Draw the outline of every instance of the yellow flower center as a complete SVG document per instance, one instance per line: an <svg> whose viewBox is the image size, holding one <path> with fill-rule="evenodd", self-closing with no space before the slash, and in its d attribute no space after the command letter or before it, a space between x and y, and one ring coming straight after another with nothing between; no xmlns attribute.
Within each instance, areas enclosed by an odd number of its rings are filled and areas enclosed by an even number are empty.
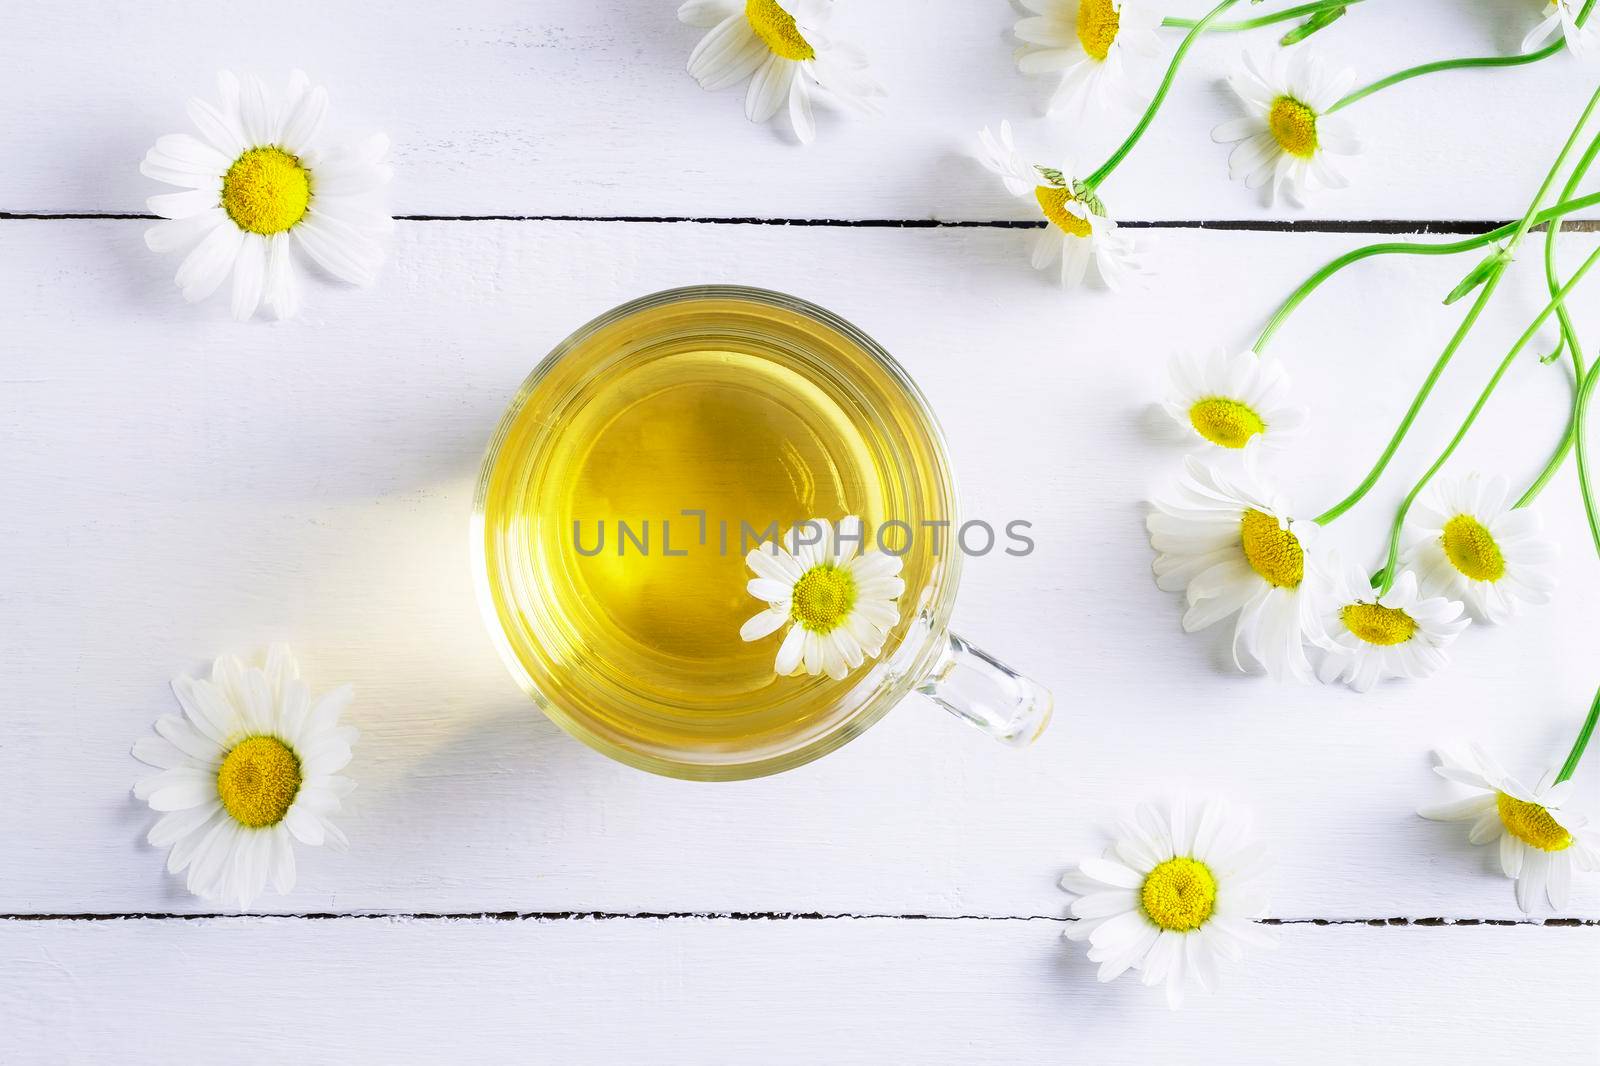
<svg viewBox="0 0 1600 1066"><path fill-rule="evenodd" d="M1269 111L1268 120L1269 129L1282 149L1289 154L1307 160L1315 155L1318 147L1317 128L1317 115L1309 106L1287 95L1276 97Z"/></svg>
<svg viewBox="0 0 1600 1066"><path fill-rule="evenodd" d="M1190 932L1199 928L1211 917L1215 908L1218 886L1214 875L1206 865L1190 857L1175 857L1159 864L1148 874L1140 890L1140 900L1143 911L1152 922L1163 930L1179 932Z"/></svg>
<svg viewBox="0 0 1600 1066"><path fill-rule="evenodd" d="M1459 514L1449 520L1444 527L1441 539L1447 558L1458 571L1472 580L1494 582L1503 577L1506 569L1503 555L1489 530L1474 517L1466 514Z"/></svg>
<svg viewBox="0 0 1600 1066"><path fill-rule="evenodd" d="M257 735L246 738L231 749L223 760L216 779L219 797L228 814L241 824L253 828L270 827L282 821L292 804L301 784L300 760L284 742L273 736Z"/></svg>
<svg viewBox="0 0 1600 1066"><path fill-rule="evenodd" d="M1035 188L1035 196L1042 212L1049 221L1062 230L1072 236L1081 238L1090 236L1091 228L1088 221L1066 210L1065 205L1075 199L1070 190L1063 187L1041 185Z"/></svg>
<svg viewBox="0 0 1600 1066"><path fill-rule="evenodd" d="M857 590L854 578L849 571L829 563L815 565L804 573L794 585L791 608L791 617L808 630L819 633L828 633L839 625L849 614L856 602Z"/></svg>
<svg viewBox="0 0 1600 1066"><path fill-rule="evenodd" d="M1281 528L1277 519L1259 510L1249 509L1243 513L1241 525L1241 542L1244 554L1251 567L1268 583L1277 587L1296 588L1304 577L1304 552L1296 536L1287 529Z"/></svg>
<svg viewBox="0 0 1600 1066"><path fill-rule="evenodd" d="M1371 645L1390 646L1401 644L1411 639L1417 628L1415 620L1402 609L1385 607L1374 603L1357 602L1343 607L1340 612L1341 619L1352 634Z"/></svg>
<svg viewBox="0 0 1600 1066"><path fill-rule="evenodd" d="M1079 0L1076 33L1082 47L1091 58L1102 61L1107 57L1111 45L1115 42L1120 26L1120 15L1113 0Z"/></svg>
<svg viewBox="0 0 1600 1066"><path fill-rule="evenodd" d="M745 16L751 27L774 54L793 61L809 60L815 58L815 50L800 32L795 19L774 0L747 0L745 7Z"/></svg>
<svg viewBox="0 0 1600 1066"><path fill-rule="evenodd" d="M311 196L311 175L298 158L278 147L268 146L249 149L233 162L223 178L221 200L228 215L239 228L259 235L269 235L287 230L297 224L306 213Z"/></svg>
<svg viewBox="0 0 1600 1066"><path fill-rule="evenodd" d="M1496 799L1498 815L1507 832L1530 847L1549 852L1565 850L1572 844L1572 835L1554 819L1545 807L1532 802L1520 800L1500 791Z"/></svg>
<svg viewBox="0 0 1600 1066"><path fill-rule="evenodd" d="M1212 443L1231 449L1243 448L1252 437L1265 431L1266 425L1257 412L1244 403L1226 397L1210 397L1192 404L1189 413L1191 424L1200 435Z"/></svg>

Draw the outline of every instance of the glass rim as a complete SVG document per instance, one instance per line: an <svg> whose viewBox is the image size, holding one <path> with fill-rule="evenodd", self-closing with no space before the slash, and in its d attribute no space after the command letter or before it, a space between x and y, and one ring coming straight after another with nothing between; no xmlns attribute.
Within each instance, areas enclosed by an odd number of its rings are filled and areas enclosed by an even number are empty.
<svg viewBox="0 0 1600 1066"><path fill-rule="evenodd" d="M941 466L942 488L947 492L951 526L959 525L959 493L943 430L922 391L893 357L871 337L838 314L804 299L773 290L729 284L702 284L665 289L629 300L589 320L560 341L522 380L486 445L474 492L470 529L473 573L480 612L493 644L513 678L546 717L591 748L626 765L671 778L709 781L742 780L775 774L808 763L846 744L880 720L930 672L941 652L961 574L961 552L950 551L937 585L935 600L907 619L908 630L893 658L905 663L890 672L865 701L824 733L787 750L742 761L710 762L675 759L621 745L595 732L539 690L513 647L496 610L490 584L486 540L486 515L489 486L505 440L526 403L550 372L566 357L595 334L632 315L669 304L710 299L739 300L784 309L832 329L869 356L911 402ZM915 633L921 644L907 656L906 647Z"/></svg>

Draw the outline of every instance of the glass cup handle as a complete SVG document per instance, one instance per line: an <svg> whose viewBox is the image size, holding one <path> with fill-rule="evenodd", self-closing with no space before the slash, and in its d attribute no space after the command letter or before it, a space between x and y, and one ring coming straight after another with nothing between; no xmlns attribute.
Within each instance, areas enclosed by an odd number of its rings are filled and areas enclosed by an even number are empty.
<svg viewBox="0 0 1600 1066"><path fill-rule="evenodd" d="M1018 673L953 633L946 633L944 647L938 660L916 690L958 717L1008 745L1022 747L1035 741L1049 724L1054 702L1049 691Z"/></svg>

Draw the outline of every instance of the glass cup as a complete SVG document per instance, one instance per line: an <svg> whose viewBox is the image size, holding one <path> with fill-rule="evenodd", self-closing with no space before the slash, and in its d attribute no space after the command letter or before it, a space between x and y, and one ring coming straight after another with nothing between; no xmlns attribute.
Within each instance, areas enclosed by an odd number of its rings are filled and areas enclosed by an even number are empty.
<svg viewBox="0 0 1600 1066"><path fill-rule="evenodd" d="M688 780L737 780L789 770L837 748L870 727L913 689L1004 743L1022 747L1040 736L1051 715L1050 693L948 630L963 558L956 490L942 434L920 391L881 347L839 316L792 296L740 286L695 286L642 297L595 318L556 347L524 381L488 445L477 486L471 530L475 580L488 631L513 677L547 716L584 743L633 767ZM749 646L731 638L728 611L756 615L765 605L745 592L745 554L782 517L784 529L815 514L773 515L769 488L819 511L859 513L877 539L863 546L902 556L905 587L882 653L840 679L802 673L779 678L770 664L779 635ZM760 514L722 515L701 496L760 510Z"/></svg>

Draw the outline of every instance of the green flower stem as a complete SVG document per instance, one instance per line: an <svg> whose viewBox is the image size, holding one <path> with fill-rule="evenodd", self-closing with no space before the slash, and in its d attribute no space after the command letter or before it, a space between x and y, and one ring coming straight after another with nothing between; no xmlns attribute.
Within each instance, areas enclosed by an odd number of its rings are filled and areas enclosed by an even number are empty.
<svg viewBox="0 0 1600 1066"><path fill-rule="evenodd" d="M1586 517L1597 553L1600 553L1600 513L1589 478L1587 428L1589 404L1597 382L1600 378L1600 370L1591 367L1576 393L1574 404L1574 447L1577 460L1577 474Z"/></svg>
<svg viewBox="0 0 1600 1066"><path fill-rule="evenodd" d="M1397 72L1353 91L1328 107L1324 114L1330 114L1377 92L1408 80L1429 74L1458 69L1517 66L1538 62L1565 48L1564 42L1558 41L1534 52L1512 56L1467 57L1431 62Z"/></svg>
<svg viewBox="0 0 1600 1066"><path fill-rule="evenodd" d="M1179 44L1168 66L1158 89L1139 121L1125 140L1100 167L1083 182L1089 192L1093 193L1133 149L1152 122L1169 92L1181 64L1195 40L1225 11L1236 4L1239 0L1222 0L1213 9L1195 23Z"/></svg>
<svg viewBox="0 0 1600 1066"><path fill-rule="evenodd" d="M1452 357L1471 331L1504 275L1506 265L1539 213L1539 208L1600 100L1600 86L1597 86L1521 219L1514 227L1496 263L1489 269L1478 295L1458 329L1435 363L1378 460L1358 487L1337 504L1314 520L1320 525L1333 521L1362 499L1378 481ZM1392 565L1381 572L1386 592Z"/></svg>
<svg viewBox="0 0 1600 1066"><path fill-rule="evenodd" d="M1451 255L1483 247L1492 243L1498 230L1480 236L1443 244L1422 244L1411 242L1381 242L1357 248L1334 259L1314 273L1293 292L1274 312L1251 347L1258 355L1262 354L1281 325L1314 291L1335 274L1347 267L1364 259L1387 254L1432 255ZM1515 223L1500 228L1508 233L1514 229ZM1596 200L1600 203L1600 194L1596 194Z"/></svg>
<svg viewBox="0 0 1600 1066"><path fill-rule="evenodd" d="M1600 379L1600 372L1592 367L1579 384L1574 401L1575 450L1577 458L1578 477L1585 513L1597 552L1600 552L1600 516L1590 484L1587 467L1587 443L1585 426L1588 415L1588 405L1596 384ZM1557 784L1573 776L1600 719L1600 691L1596 697L1573 745L1556 779Z"/></svg>
<svg viewBox="0 0 1600 1066"><path fill-rule="evenodd" d="M1385 77L1351 92L1329 107L1325 113L1332 113L1375 93L1410 79L1434 73L1457 69L1518 66L1541 61L1565 49L1565 40L1558 40L1537 51L1513 56L1469 57L1436 61L1405 69ZM1587 0L1575 21L1581 27L1597 0Z"/></svg>
<svg viewBox="0 0 1600 1066"><path fill-rule="evenodd" d="M1273 314L1254 344L1253 349L1260 354L1281 325L1315 289L1345 267L1365 259L1384 254L1440 255L1456 254L1482 248L1514 233L1519 223L1512 222L1480 235L1454 242L1433 245L1410 242L1383 242L1357 248L1336 258L1313 274L1286 299ZM1600 205L1600 191L1556 204L1534 216L1534 225L1548 223L1589 207Z"/></svg>
<svg viewBox="0 0 1600 1066"><path fill-rule="evenodd" d="M1576 740L1555 780L1557 784L1571 778L1575 772L1579 763L1600 719L1600 691L1598 691Z"/></svg>
<svg viewBox="0 0 1600 1066"><path fill-rule="evenodd" d="M1529 506L1536 500L1565 462L1574 445L1576 421L1572 419L1568 425L1557 448L1538 476L1512 506L1519 508ZM1579 388L1584 377L1584 361L1575 339L1570 342L1562 341L1563 345L1570 354L1575 370L1574 389Z"/></svg>
<svg viewBox="0 0 1600 1066"><path fill-rule="evenodd" d="M1577 425L1576 392L1584 383L1585 365L1580 342L1567 308L1563 305L1557 311L1561 336L1558 346L1547 360L1557 358L1564 349L1569 354L1574 370L1574 411L1560 442L1540 474L1514 505L1519 508L1530 505L1540 494L1563 464L1574 443ZM1560 219L1548 222L1544 251L1544 263L1549 291L1553 294L1560 288L1555 263L1555 249L1560 230ZM1575 165L1562 192L1562 199L1568 199L1600 153L1600 135L1597 135Z"/></svg>
<svg viewBox="0 0 1600 1066"><path fill-rule="evenodd" d="M1400 538L1404 521L1414 501L1453 454L1463 440L1517 356L1532 340L1540 327L1559 308L1566 297L1600 259L1600 248L1597 248L1534 319L1504 357L1453 437L1435 461L1406 495L1392 522L1385 565L1373 582L1382 594L1388 592L1395 580ZM1498 272L1485 287L1499 278Z"/></svg>
<svg viewBox="0 0 1600 1066"><path fill-rule="evenodd" d="M1562 342L1572 357L1576 374L1572 417L1561 445L1549 464L1518 506L1537 496L1566 455L1569 445L1576 452L1577 476L1585 515L1596 550L1600 554L1600 519L1589 477L1587 429L1588 407L1600 374L1594 367L1585 372L1576 333L1566 315L1564 305L1559 310L1562 315ZM1559 784L1574 775L1600 720L1600 690L1595 699L1555 780ZM1572 188L1600 152L1600 136L1597 136L1574 169L1574 176L1568 179L1568 187ZM1552 221L1547 238L1546 255L1547 280L1554 285L1553 248L1559 226Z"/></svg>
<svg viewBox="0 0 1600 1066"><path fill-rule="evenodd" d="M1271 14L1245 20L1228 22L1217 22L1210 25L1209 32L1233 32L1250 30L1337 8L1353 6L1364 0L1318 0L1318 2L1307 3ZM1199 20L1167 16L1161 23L1162 28L1191 29L1199 24Z"/></svg>

